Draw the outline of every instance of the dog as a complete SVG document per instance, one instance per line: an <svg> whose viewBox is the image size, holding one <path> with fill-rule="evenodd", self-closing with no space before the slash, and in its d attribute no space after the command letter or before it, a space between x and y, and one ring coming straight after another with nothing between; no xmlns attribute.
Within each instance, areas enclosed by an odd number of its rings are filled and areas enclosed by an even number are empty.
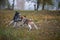
<svg viewBox="0 0 60 40"><path fill-rule="evenodd" d="M13 27L17 27L19 22L23 21L22 20L22 17L20 13L16 11L14 16L12 20L9 22L8 26L11 26L9 25L14 24Z"/></svg>
<svg viewBox="0 0 60 40"><path fill-rule="evenodd" d="M14 23L13 27L22 26L20 25L24 26L27 25L29 28L29 32L31 30L33 26L37 29L38 29L37 25L34 23L32 19L27 19L26 16L21 16L21 20L19 20L16 22L13 21L15 20L10 21L9 25L12 25L10 24Z"/></svg>
<svg viewBox="0 0 60 40"><path fill-rule="evenodd" d="M27 19L26 16L24 16L22 22L23 20L23 25L27 25L29 28L29 32L31 30L33 26L37 29L38 29L37 25L31 20L33 19Z"/></svg>

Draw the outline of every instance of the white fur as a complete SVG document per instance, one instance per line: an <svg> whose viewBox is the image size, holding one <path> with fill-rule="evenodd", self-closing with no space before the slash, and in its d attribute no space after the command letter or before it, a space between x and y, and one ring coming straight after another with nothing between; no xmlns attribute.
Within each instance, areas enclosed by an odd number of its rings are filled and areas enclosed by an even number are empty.
<svg viewBox="0 0 60 40"><path fill-rule="evenodd" d="M31 30L33 26L37 29L39 28L35 24L34 22L29 22L28 25L30 31ZM32 26L32 25L34 25Z"/></svg>
<svg viewBox="0 0 60 40"><path fill-rule="evenodd" d="M9 24L10 26L13 22L14 25L12 26L15 27L22 25L24 26L26 24L22 24L24 23L23 19L21 22L14 22L14 20L12 20L12 22L11 20ZM34 25L35 28L38 29L37 25L32 21L28 21L28 25L26 25L30 28L28 29L31 30ZM33 26L32 26L32 25L33 25Z"/></svg>

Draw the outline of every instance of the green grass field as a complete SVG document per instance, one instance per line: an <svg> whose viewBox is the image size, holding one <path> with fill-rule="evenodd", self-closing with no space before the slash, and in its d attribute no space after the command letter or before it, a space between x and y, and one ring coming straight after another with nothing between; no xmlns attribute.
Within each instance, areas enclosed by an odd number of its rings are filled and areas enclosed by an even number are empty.
<svg viewBox="0 0 60 40"><path fill-rule="evenodd" d="M0 40L60 40L60 12L59 14L60 11L37 11L39 12L33 11L19 11L22 15L26 15L28 19L29 18L33 19L34 23L35 22L39 29L38 30L34 29L33 29L29 32L28 33L28 28L24 27L23 29L23 27L17 28L13 28L13 26L6 27L7 24L8 26L9 21L11 21L14 15L15 11L5 10L0 10Z"/></svg>

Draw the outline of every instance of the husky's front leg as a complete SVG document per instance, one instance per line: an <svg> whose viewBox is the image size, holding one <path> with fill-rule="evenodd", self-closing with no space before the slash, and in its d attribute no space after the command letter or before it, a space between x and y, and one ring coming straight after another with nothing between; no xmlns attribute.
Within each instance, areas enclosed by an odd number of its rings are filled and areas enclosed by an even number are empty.
<svg viewBox="0 0 60 40"><path fill-rule="evenodd" d="M17 22L14 22L14 23L13 27L17 27Z"/></svg>
<svg viewBox="0 0 60 40"><path fill-rule="evenodd" d="M30 24L28 24L29 30L29 32L32 28Z"/></svg>

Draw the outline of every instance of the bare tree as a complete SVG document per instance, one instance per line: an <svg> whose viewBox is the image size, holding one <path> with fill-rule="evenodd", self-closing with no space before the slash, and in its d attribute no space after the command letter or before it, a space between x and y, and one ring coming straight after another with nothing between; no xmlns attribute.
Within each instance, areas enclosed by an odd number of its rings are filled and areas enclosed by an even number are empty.
<svg viewBox="0 0 60 40"><path fill-rule="evenodd" d="M15 0L13 0L12 9L13 11L14 9Z"/></svg>
<svg viewBox="0 0 60 40"><path fill-rule="evenodd" d="M60 8L60 1L58 4L58 8Z"/></svg>
<svg viewBox="0 0 60 40"><path fill-rule="evenodd" d="M47 4L50 5L54 4L52 2L52 0L37 0L37 11L41 3L42 5L42 10L44 10L44 6Z"/></svg>
<svg viewBox="0 0 60 40"><path fill-rule="evenodd" d="M0 0L0 9L3 9L6 5L6 1L8 0Z"/></svg>

